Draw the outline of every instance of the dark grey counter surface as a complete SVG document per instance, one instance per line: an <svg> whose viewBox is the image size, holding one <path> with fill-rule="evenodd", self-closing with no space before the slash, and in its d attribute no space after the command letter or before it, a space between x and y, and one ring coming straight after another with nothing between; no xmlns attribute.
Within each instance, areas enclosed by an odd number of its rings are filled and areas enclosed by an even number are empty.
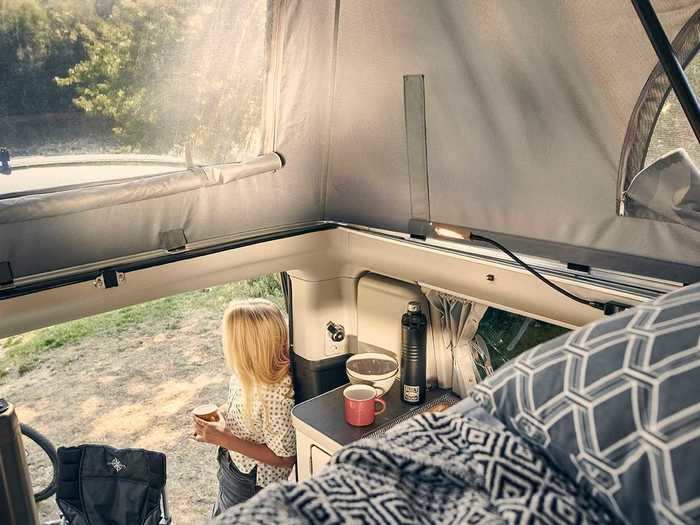
<svg viewBox="0 0 700 525"><path fill-rule="evenodd" d="M373 424L365 427L354 427L346 423L344 419L344 404L343 391L348 385L343 385L326 393L301 403L293 408L292 413L294 417L325 435L342 446L372 434L379 434L397 423L423 411L439 402L455 403L460 399L448 390L436 389L427 392L425 404L415 405L403 402L400 397L400 390L398 382L396 382L383 398L387 404L385 412L377 416Z"/></svg>

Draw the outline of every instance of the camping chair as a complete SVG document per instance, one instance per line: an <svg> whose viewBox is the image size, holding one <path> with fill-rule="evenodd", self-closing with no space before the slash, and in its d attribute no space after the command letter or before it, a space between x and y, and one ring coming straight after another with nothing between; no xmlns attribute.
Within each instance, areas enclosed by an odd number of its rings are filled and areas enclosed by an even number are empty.
<svg viewBox="0 0 700 525"><path fill-rule="evenodd" d="M63 516L60 523L67 525L169 525L171 521L165 493L166 471L166 458L164 454L141 449L117 449L108 446L94 445L83 445L74 447L62 447L58 449L59 470L56 499Z"/></svg>

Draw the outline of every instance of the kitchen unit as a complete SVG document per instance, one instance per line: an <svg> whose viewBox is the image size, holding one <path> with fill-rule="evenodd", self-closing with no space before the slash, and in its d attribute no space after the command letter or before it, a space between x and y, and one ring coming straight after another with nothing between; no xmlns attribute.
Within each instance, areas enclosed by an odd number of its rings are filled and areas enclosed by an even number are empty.
<svg viewBox="0 0 700 525"><path fill-rule="evenodd" d="M343 390L349 385L343 385L295 406L292 412L292 419L296 434L298 476L301 481L319 473L328 462L333 454L344 446L365 437L378 437L395 425L419 413L429 410L441 411L456 403L460 399L448 390L436 389L428 391L424 404L415 405L403 402L400 398L400 390L397 383L382 397L386 403L386 411L376 416L374 424L364 427L354 427L346 423L344 417L344 405Z"/></svg>

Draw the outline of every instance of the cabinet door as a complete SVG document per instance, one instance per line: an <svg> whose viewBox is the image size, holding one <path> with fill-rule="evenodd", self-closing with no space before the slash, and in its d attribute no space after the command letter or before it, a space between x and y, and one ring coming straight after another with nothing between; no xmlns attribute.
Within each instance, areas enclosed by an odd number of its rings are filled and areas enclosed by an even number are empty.
<svg viewBox="0 0 700 525"><path fill-rule="evenodd" d="M331 455L315 445L311 445L311 476L316 475L320 473L325 465L330 461Z"/></svg>

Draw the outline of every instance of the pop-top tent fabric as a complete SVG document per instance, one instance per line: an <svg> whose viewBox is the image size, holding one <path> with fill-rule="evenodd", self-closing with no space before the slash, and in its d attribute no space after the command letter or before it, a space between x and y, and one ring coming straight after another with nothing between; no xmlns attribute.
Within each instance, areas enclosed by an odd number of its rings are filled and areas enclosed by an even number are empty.
<svg viewBox="0 0 700 525"><path fill-rule="evenodd" d="M677 149L661 157L637 175L631 182L625 193L624 200L625 215L679 223L700 232L700 172L683 149Z"/></svg>
<svg viewBox="0 0 700 525"><path fill-rule="evenodd" d="M700 236L684 226L616 216L618 167L628 123L640 93L657 60L630 2L380 2L341 2L332 128L332 141L326 212L334 219L379 225L391 229L404 229L411 199L407 178L401 75L418 72L425 76L427 145L430 217L435 221L575 247L670 261L696 266L700 263ZM668 35L673 38L699 6L696 2L654 2Z"/></svg>
<svg viewBox="0 0 700 525"><path fill-rule="evenodd" d="M109 199L110 194L125 196L120 184L99 185L99 207L64 206L49 217L33 212L22 219L0 222L0 262L8 261L16 278L161 249L163 232L182 229L189 242L319 220L339 221L405 232L417 209L424 219L471 228L508 239L512 248L561 260L687 281L697 280L700 263L700 233L684 224L619 215L620 167L630 122L643 89L658 61L632 5L626 1L563 2L559 0L528 2L481 0L428 2L421 0L261 1L269 13L265 28L267 56L264 132L259 154L278 153L285 166L245 177L211 178L204 175L179 191L161 195L143 190L141 200ZM408 75L422 75L425 113L425 181L419 192L409 162L404 79ZM674 39L700 7L700 1L666 0L653 3L668 36ZM27 197L3 203L3 216L19 217ZM59 198L47 193L41 199Z"/></svg>

